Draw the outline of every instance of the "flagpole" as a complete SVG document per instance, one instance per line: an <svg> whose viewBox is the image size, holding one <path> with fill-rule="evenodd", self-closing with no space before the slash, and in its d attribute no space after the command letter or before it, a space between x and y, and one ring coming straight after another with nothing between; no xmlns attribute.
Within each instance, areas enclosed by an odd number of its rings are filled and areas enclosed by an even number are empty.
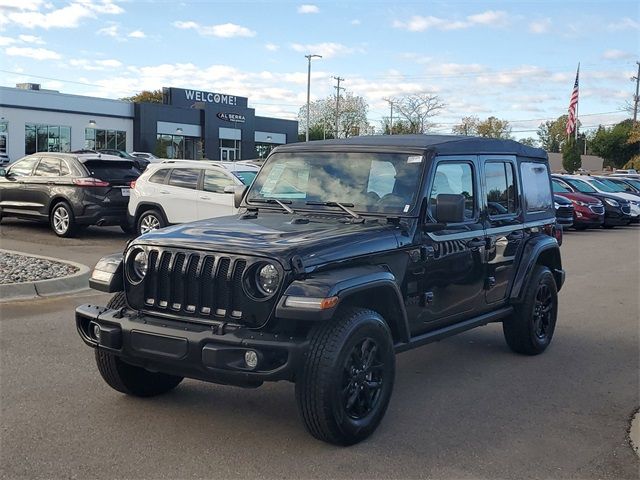
<svg viewBox="0 0 640 480"><path fill-rule="evenodd" d="M577 146L578 135L578 131L579 125L578 120L579 100L579 93L578 96L576 103L575 124L575 138L576 144ZM577 73L578 80L579 82L579 77L580 61L578 64Z"/></svg>

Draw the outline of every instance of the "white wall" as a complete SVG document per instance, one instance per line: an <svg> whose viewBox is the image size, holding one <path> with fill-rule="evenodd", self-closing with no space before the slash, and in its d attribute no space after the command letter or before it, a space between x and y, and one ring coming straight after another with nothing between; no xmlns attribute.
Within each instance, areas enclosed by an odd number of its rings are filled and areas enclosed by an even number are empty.
<svg viewBox="0 0 640 480"><path fill-rule="evenodd" d="M0 107L0 120L8 123L8 137L7 144L9 157L12 162L25 155L25 124L29 123L54 125L71 127L71 150L83 149L85 145L85 130L90 120L95 120L97 129L126 131L126 150L130 152L133 148L133 118L126 118L104 117L94 114L86 114L68 113L18 108Z"/></svg>

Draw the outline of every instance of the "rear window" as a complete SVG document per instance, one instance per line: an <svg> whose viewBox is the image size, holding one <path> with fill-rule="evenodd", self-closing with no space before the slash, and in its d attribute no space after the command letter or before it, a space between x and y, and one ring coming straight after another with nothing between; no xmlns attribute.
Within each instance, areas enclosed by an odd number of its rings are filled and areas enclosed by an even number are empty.
<svg viewBox="0 0 640 480"><path fill-rule="evenodd" d="M170 170L168 169L160 169L151 175L148 182L160 184L164 184L167 176Z"/></svg>
<svg viewBox="0 0 640 480"><path fill-rule="evenodd" d="M172 186L190 189L196 189L198 180L199 179L200 169L173 169L170 176L169 183Z"/></svg>
<svg viewBox="0 0 640 480"><path fill-rule="evenodd" d="M544 163L523 162L520 168L526 208L527 212L537 212L549 210L553 205L553 201L550 186L550 181L547 167Z"/></svg>
<svg viewBox="0 0 640 480"><path fill-rule="evenodd" d="M253 181L257 174L257 171L236 171L232 173L245 185L250 185Z"/></svg>
<svg viewBox="0 0 640 480"><path fill-rule="evenodd" d="M141 172L134 166L133 162L124 160L120 161L108 160L90 160L84 163L84 165L94 178L113 181L118 180L133 180L139 177Z"/></svg>

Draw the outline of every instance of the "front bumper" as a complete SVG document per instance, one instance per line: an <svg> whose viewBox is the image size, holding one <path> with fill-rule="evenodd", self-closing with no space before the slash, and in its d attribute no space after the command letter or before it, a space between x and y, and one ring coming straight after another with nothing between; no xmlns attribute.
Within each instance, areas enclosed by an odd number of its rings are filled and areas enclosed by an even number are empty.
<svg viewBox="0 0 640 480"><path fill-rule="evenodd" d="M263 381L294 380L297 366L302 365L308 346L307 338L298 338L242 328L221 322L218 326L196 324L148 316L129 309L115 310L92 305L81 305L76 310L76 324L79 335L88 346L104 350L120 357L123 361L154 371L217 383L251 387L259 386ZM255 369L248 368L244 362L245 354L249 350L256 351L259 361ZM100 330L99 340L93 333L96 324Z"/></svg>

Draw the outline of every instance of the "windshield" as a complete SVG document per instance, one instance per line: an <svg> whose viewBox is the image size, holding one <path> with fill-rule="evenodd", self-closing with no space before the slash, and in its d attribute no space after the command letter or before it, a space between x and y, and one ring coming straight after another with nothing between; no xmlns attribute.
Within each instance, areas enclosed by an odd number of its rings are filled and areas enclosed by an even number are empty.
<svg viewBox="0 0 640 480"><path fill-rule="evenodd" d="M418 155L391 153L302 152L296 153L282 153L271 156L256 178L247 196L247 202L263 202L267 199L277 199L292 204L293 208L303 208L328 202L337 202L363 213L386 213L399 214L409 212L414 204L421 176L423 156Z"/></svg>
<svg viewBox="0 0 640 480"><path fill-rule="evenodd" d="M566 179L565 181L575 188L580 192L585 193L597 193L597 191L590 185L582 180Z"/></svg>
<svg viewBox="0 0 640 480"><path fill-rule="evenodd" d="M607 179L600 179L599 178L598 183L602 184L607 187L609 187L611 192L619 193L620 192L625 192L625 189L617 183Z"/></svg>
<svg viewBox="0 0 640 480"><path fill-rule="evenodd" d="M625 179L624 181L628 184L635 188L635 189L640 191L640 180L630 179Z"/></svg>
<svg viewBox="0 0 640 480"><path fill-rule="evenodd" d="M569 192L571 191L556 181L552 181L553 189L554 192Z"/></svg>
<svg viewBox="0 0 640 480"><path fill-rule="evenodd" d="M257 171L234 171L233 174L245 185L251 185L257 174Z"/></svg>
<svg viewBox="0 0 640 480"><path fill-rule="evenodd" d="M616 193L618 191L617 188L613 188L596 179L591 179L587 181L591 184L591 186L602 192L612 193Z"/></svg>

